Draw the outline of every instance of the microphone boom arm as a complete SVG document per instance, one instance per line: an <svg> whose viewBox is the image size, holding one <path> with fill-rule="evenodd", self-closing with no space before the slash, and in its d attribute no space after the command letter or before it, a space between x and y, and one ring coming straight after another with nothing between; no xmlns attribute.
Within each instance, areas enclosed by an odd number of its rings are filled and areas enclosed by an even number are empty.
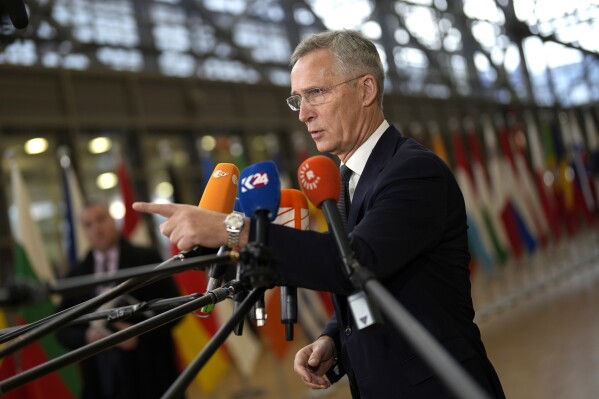
<svg viewBox="0 0 599 399"><path fill-rule="evenodd" d="M103 319L110 322L127 319L138 313L167 310L185 303L197 298L203 294L196 293L196 294L181 296L165 299L161 299L149 301L145 301L134 304L113 308L87 314L79 317L65 324L65 326L80 324ZM25 332L40 324L30 323L25 325L10 327L0 330L0 341L5 342L4 335L17 330L24 329L20 333Z"/></svg>
<svg viewBox="0 0 599 399"><path fill-rule="evenodd" d="M165 312L131 326L92 343L58 357L4 380L0 382L0 395L5 393L70 364L87 358L105 350L119 343L152 330L177 319L192 311L207 305L216 303L228 298L231 293L243 289L243 282L233 281L230 286L218 288L199 297Z"/></svg>
<svg viewBox="0 0 599 399"><path fill-rule="evenodd" d="M214 263L215 256L196 257L202 259L196 260L195 258L185 259L180 258L184 255L179 254L154 267L141 266L144 270L144 274L138 276L127 280L120 284L87 301L69 308L62 312L43 319L44 323L39 323L33 328L26 330L28 334L23 335L20 339L0 348L0 359L20 349L34 341L52 332L87 312L95 309L104 303L125 293L157 281L174 273L201 265L208 265ZM218 257L222 261L238 259L239 253L231 251ZM13 338L17 332L10 332L1 337L0 341L6 342L8 336ZM174 265L169 264L177 260L182 263ZM149 275L153 277L147 279L142 277Z"/></svg>

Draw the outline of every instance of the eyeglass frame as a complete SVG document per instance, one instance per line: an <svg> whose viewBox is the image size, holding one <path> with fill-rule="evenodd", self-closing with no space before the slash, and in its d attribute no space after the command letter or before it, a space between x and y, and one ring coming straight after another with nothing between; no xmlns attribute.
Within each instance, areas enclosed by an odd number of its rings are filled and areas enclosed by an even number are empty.
<svg viewBox="0 0 599 399"><path fill-rule="evenodd" d="M362 78L367 75L362 75L339 83L323 88L319 87L315 87L308 90L303 96L299 94L292 95L286 99L286 101L290 109L295 112L299 112L301 108L301 104L304 99L311 105L320 105L325 103L324 95L329 92L336 87L349 82ZM320 95L323 97L323 101L316 104L313 104L310 99L316 97L314 96ZM294 99L298 99L299 107L297 107L291 103Z"/></svg>

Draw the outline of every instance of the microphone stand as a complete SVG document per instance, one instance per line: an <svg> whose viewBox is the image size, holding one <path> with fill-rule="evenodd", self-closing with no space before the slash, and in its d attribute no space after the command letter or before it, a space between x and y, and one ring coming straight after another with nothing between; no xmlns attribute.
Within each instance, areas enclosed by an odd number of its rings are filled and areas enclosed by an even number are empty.
<svg viewBox="0 0 599 399"><path fill-rule="evenodd" d="M100 305L125 293L160 280L175 272L202 265L208 265L218 261L233 261L239 256L235 251L220 256L205 256L188 259L184 259L184 254L179 254L156 266L143 266L145 275L153 276L149 279L144 278L143 273L120 284L87 301L83 302L55 315L47 317L33 327L25 329L8 333L11 338L22 333L21 331L27 332L18 339L10 344L0 348L0 359L22 348L28 344L57 329L87 312L97 309ZM183 264L170 265L173 261L179 261ZM92 277L96 283L104 279ZM6 336L2 336L3 342L7 341ZM106 280L111 280L113 276L107 276ZM128 271L123 271L124 276ZM149 267L152 269L145 270Z"/></svg>
<svg viewBox="0 0 599 399"><path fill-rule="evenodd" d="M353 270L350 278L354 286L363 288L370 297L374 299L381 310L389 319L395 327L413 347L416 351L435 373L458 398L479 399L490 399L489 395L470 377L456 361L420 323L405 309L373 275L371 271L360 265L356 259L351 259Z"/></svg>
<svg viewBox="0 0 599 399"><path fill-rule="evenodd" d="M195 377L205 365L220 346L222 346L229 335L238 325L248 312L265 292L266 288L262 287L252 289L227 322L221 326L213 337L209 341L202 350L173 383L161 398L164 399L174 399L182 396Z"/></svg>
<svg viewBox="0 0 599 399"><path fill-rule="evenodd" d="M268 226L269 222L268 215L268 211L264 209L260 209L255 212L256 228L255 232L256 236L256 241L247 245L245 250L251 255L248 260L250 264L245 271L248 275L250 279L250 283L255 287L259 287L263 286L271 288L272 280L272 271L270 267L270 256L265 245L268 239ZM267 317L264 295L261 295L255 303L254 310L254 317L259 328L265 324Z"/></svg>
<svg viewBox="0 0 599 399"><path fill-rule="evenodd" d="M270 266L270 254L265 245L268 237L268 214L266 210L259 210L255 212L256 222L256 241L248 244L240 253L240 275L254 288L234 311L230 319L222 326L198 355L178 377L161 399L174 399L183 395L186 389L209 359L224 342L231 332L239 329L240 324L248 311L253 307L264 306L264 292L273 286L274 275Z"/></svg>
<svg viewBox="0 0 599 399"><path fill-rule="evenodd" d="M395 327L414 348L422 358L445 384L458 398L479 399L488 399L489 395L468 375L454 358L445 349L388 291L384 286L377 281L370 270L360 265L350 245L347 233L342 227L340 216L334 201L324 201L321 206L328 221L343 261L344 271L356 289L361 291L348 297L348 301L358 328L365 328L376 323L379 316L379 307L391 321ZM378 306L371 307L369 301L372 297Z"/></svg>
<svg viewBox="0 0 599 399"><path fill-rule="evenodd" d="M229 294L238 290L243 289L243 284L237 281L232 281L228 287L221 287L205 294L184 304L110 335L97 341L53 359L26 371L6 379L0 382L0 395L13 389L30 382L37 378L57 370L67 365L87 358L130 338L140 335L177 319L192 311L207 305L219 302L227 298Z"/></svg>
<svg viewBox="0 0 599 399"><path fill-rule="evenodd" d="M434 338L404 307L399 304L383 285L367 272L360 270L355 273L363 285L364 289L377 303L395 327L414 348L421 357L444 382L449 389L460 398L467 398L490 399L489 395L477 384Z"/></svg>

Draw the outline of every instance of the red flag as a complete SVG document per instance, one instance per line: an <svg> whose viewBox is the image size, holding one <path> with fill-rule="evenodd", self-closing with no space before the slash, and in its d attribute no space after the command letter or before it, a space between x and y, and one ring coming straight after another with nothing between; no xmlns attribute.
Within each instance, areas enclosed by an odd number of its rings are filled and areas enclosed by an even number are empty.
<svg viewBox="0 0 599 399"><path fill-rule="evenodd" d="M140 214L133 209L132 205L136 200L133 187L127 169L123 160L120 160L117 166L117 173L120 191L125 212L121 229L123 236L127 238L133 243L138 245L147 246L151 245L151 241L147 227Z"/></svg>

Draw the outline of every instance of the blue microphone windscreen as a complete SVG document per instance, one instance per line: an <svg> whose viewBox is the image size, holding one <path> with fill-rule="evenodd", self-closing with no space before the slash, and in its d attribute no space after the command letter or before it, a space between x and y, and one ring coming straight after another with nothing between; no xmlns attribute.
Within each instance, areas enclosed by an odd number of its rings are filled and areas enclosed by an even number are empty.
<svg viewBox="0 0 599 399"><path fill-rule="evenodd" d="M257 211L266 210L268 213L268 219L271 221L276 218L280 201L280 195L281 188L279 174L275 163L271 161L264 161L256 163L245 168L240 175L240 182L238 190L238 194L242 210L246 216L254 217Z"/></svg>

